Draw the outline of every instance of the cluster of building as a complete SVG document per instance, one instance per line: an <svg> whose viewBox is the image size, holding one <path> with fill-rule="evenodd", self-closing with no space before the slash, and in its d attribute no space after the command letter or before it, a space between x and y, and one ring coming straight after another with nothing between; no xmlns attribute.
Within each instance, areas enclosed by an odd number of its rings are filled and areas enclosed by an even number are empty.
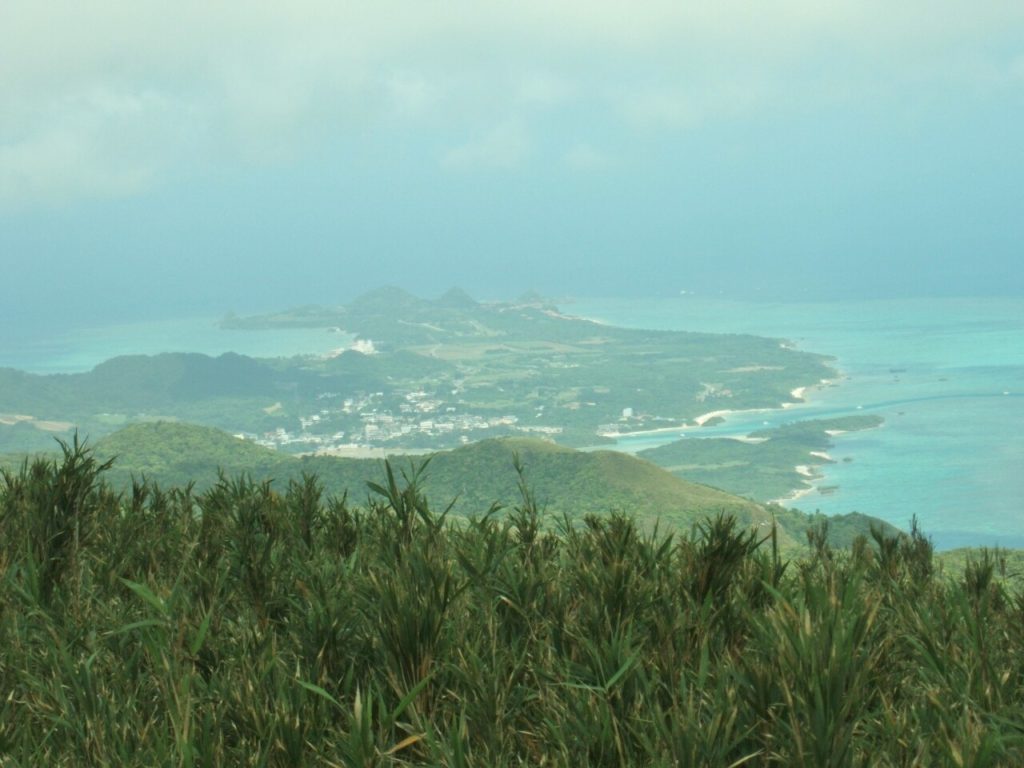
<svg viewBox="0 0 1024 768"><path fill-rule="evenodd" d="M388 403L384 393L378 392L343 398L337 393L321 393L317 399L321 401L342 400L316 412L299 418L299 428L296 432L283 427L259 434L243 434L237 435L268 447L295 452L311 452L358 447L399 447L404 443L422 446L428 442L446 445L458 442L465 443L482 436L478 433L490 431L496 434L517 432L552 435L562 431L559 427L519 426L519 417L510 414L486 417L476 414L463 412L427 391L418 390L402 394L398 402Z"/></svg>

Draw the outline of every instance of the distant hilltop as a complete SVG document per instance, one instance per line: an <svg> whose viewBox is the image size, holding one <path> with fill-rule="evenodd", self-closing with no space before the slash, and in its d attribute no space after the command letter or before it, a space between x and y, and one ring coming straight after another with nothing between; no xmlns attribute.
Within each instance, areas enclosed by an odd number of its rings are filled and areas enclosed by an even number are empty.
<svg viewBox="0 0 1024 768"><path fill-rule="evenodd" d="M230 311L220 322L220 327L228 329L253 330L290 327L297 328L341 327L353 318L384 315L435 315L449 311L464 312L485 311L496 308L530 308L556 312L558 308L554 300L533 291L528 291L512 301L479 302L462 288L452 287L436 299L423 299L397 286L384 286L362 294L347 304L334 306L305 305L277 313L243 316Z"/></svg>

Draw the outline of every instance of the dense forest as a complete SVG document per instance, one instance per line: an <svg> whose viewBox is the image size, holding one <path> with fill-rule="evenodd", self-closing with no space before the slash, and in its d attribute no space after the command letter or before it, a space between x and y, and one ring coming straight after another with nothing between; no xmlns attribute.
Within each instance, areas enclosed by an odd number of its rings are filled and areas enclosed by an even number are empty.
<svg viewBox="0 0 1024 768"><path fill-rule="evenodd" d="M982 551L956 573L942 572L921 532L890 536L879 528L844 550L831 547L822 529L811 529L804 553L790 559L780 553L774 531L753 532L725 513L710 516L689 534L638 525L627 513L546 520L521 472L518 503L457 518L426 501L416 471L403 476L385 463L364 504L324 492L320 479L308 473L279 488L243 477L223 476L203 491L188 485L163 488L141 479L122 492L105 481L109 464L75 441L53 459L42 457L3 471L0 487L0 763L21 766L409 765L1010 766L1024 763L1024 598L1004 581L999 555Z"/></svg>

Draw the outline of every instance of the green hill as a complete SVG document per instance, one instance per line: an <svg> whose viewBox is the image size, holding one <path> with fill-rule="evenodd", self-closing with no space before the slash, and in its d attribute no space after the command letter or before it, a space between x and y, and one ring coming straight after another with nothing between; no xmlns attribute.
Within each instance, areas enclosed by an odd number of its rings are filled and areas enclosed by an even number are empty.
<svg viewBox="0 0 1024 768"><path fill-rule="evenodd" d="M215 428L171 422L152 422L131 425L101 439L94 447L98 456L115 461L109 477L115 484L122 484L133 476L144 476L165 485L184 485L192 480L202 489L210 485L217 479L218 468L230 475L246 472L254 476L273 476L293 459L274 451L234 437Z"/></svg>
<svg viewBox="0 0 1024 768"><path fill-rule="evenodd" d="M788 549L805 543L805 530L818 519L793 510L764 506L708 486L685 481L647 461L612 451L582 452L535 439L509 438L486 440L450 451L418 456L395 456L390 460L395 470L410 476L430 458L421 483L433 508L442 509L453 503L452 512L459 515L483 514L494 502L508 508L521 500L514 463L517 456L535 500L551 516L578 519L588 514L605 515L612 512L626 512L649 526L659 519L662 526L685 531L704 518L719 511L731 512L745 525L755 525L767 530L774 514L780 525L780 543ZM257 446L212 428L168 422L134 424L100 440L96 445L97 457L116 459L108 478L121 487L142 476L166 486L194 482L200 490L215 483L219 469L230 475L247 474L256 479L270 479L281 489L307 472L316 475L330 494L348 494L353 501L364 501L368 493L367 481L381 482L385 474L383 460L315 456L295 457ZM847 544L857 533L867 533L871 523L884 526L891 535L893 528L867 516L841 516L829 521L836 544Z"/></svg>

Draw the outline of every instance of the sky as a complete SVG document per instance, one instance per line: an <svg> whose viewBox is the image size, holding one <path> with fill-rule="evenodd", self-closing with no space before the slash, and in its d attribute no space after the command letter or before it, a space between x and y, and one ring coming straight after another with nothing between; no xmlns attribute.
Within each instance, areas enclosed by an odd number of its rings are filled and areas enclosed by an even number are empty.
<svg viewBox="0 0 1024 768"><path fill-rule="evenodd" d="M1024 4L1018 0L829 0L624 2L595 0L488 2L294 0L290 3L4 0L0 5L0 323L7 327L206 312L257 311L311 303L338 304L386 283L432 297L457 284L480 298L509 298L531 289L552 296L665 296L689 293L772 299L1024 294Z"/></svg>

